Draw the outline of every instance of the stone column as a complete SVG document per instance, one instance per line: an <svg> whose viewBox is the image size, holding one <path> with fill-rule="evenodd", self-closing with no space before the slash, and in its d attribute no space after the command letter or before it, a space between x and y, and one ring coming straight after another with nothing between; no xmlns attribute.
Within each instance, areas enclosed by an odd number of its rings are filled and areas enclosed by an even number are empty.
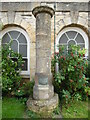
<svg viewBox="0 0 90 120"><path fill-rule="evenodd" d="M53 89L52 82L51 65L51 17L53 16L54 12L54 10L52 8L44 6L39 6L41 7L37 7L33 10L32 14L33 12L33 14L36 18L36 66L35 81L35 85L33 91L33 95L34 99L47 99L51 98L54 94Z"/></svg>
<svg viewBox="0 0 90 120"><path fill-rule="evenodd" d="M58 104L58 95L56 94L54 94L54 89L52 83L51 65L51 19L54 13L54 10L52 8L45 6L39 6L34 9L32 13L36 18L36 67L35 80L35 84L33 88L33 99L29 98L27 102L28 109L38 113L42 113L47 115L49 113L47 112L52 112L54 108L56 108Z"/></svg>

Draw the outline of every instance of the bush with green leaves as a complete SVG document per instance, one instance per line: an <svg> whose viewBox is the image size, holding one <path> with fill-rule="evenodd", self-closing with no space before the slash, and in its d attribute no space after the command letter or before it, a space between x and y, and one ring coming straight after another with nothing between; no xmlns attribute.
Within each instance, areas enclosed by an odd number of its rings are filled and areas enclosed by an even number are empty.
<svg viewBox="0 0 90 120"><path fill-rule="evenodd" d="M3 47L2 48L2 89L3 95L6 94L16 94L16 92L17 92L20 85L21 79L20 73L23 62L22 57L21 55L13 51L11 48L12 40L11 42Z"/></svg>
<svg viewBox="0 0 90 120"><path fill-rule="evenodd" d="M20 85L18 89L18 91L16 91L15 95L19 97L23 97L28 98L30 95L32 97L33 96L33 92L34 80L31 81L29 82L30 81L26 82L22 82Z"/></svg>
<svg viewBox="0 0 90 120"><path fill-rule="evenodd" d="M75 99L79 100L79 99L83 100L87 100L86 99L88 95L88 90L87 93L85 89L89 88L88 87L88 77L87 79L85 75L86 73L86 69L88 65L88 61L85 58L85 49L81 50L79 46L69 46L69 50L67 52L64 47L65 46L58 46L59 52L56 52L54 58L55 59L52 59L52 70L54 70L53 68L55 68L56 63L58 63L59 67L59 69L57 73L55 73L55 71L53 71L54 77L54 82L55 90L59 95L59 96L62 100L62 98L67 102L65 103L69 102L70 99Z"/></svg>

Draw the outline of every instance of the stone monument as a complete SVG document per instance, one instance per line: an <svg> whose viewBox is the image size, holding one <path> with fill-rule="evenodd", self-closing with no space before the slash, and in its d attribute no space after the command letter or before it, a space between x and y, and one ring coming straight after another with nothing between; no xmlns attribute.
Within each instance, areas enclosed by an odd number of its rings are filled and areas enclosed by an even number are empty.
<svg viewBox="0 0 90 120"><path fill-rule="evenodd" d="M33 99L29 98L28 102L27 100L27 105L29 110L34 110L32 111L40 113L43 112L52 112L54 108L56 108L58 104L58 95L56 94L54 94L54 88L52 84L52 80L51 65L51 19L54 13L54 10L52 8L45 6L40 6L35 8L34 8L32 12L33 14L36 18L36 67L35 80L35 84L33 88Z"/></svg>

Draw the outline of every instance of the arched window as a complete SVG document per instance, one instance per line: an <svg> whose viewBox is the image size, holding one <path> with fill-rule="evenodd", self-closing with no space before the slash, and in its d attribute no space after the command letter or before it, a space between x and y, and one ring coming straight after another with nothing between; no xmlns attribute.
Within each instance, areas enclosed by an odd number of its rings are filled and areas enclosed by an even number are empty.
<svg viewBox="0 0 90 120"><path fill-rule="evenodd" d="M58 53L58 49L57 46L60 45L64 45L67 51L69 46L70 45L79 45L81 49L85 48L87 52L86 52L85 56L88 56L88 44L89 46L88 41L88 37L86 33L81 29L76 27L68 27L64 29L58 34L56 41L56 50Z"/></svg>
<svg viewBox="0 0 90 120"><path fill-rule="evenodd" d="M13 51L17 52L22 55L23 61L24 61L24 65L23 65L21 74L25 75L29 75L30 73L30 65L29 67L30 61L29 56L30 52L29 45L30 47L30 42L28 41L30 41L28 36L26 32L22 29L18 27L9 27L5 29L2 31L2 44L3 46L8 43L11 41L9 40L13 40L11 47Z"/></svg>

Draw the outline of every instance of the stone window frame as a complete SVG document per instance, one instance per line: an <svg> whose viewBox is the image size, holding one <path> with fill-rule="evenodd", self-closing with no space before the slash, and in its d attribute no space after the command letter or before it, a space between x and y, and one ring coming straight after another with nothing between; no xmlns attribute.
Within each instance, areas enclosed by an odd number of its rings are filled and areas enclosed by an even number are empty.
<svg viewBox="0 0 90 120"><path fill-rule="evenodd" d="M89 40L88 36L85 32L85 31L78 27L67 27L65 28L59 32L58 36L57 34L56 43L56 52L60 52L59 51L57 46L59 45L59 41L62 35L67 32L70 31L74 31L80 34L83 38L85 42L85 49L87 50L85 56L86 58L89 54Z"/></svg>
<svg viewBox="0 0 90 120"><path fill-rule="evenodd" d="M11 31L17 31L23 34L25 37L27 41L27 58L28 60L27 71L21 71L20 75L21 74L22 75L26 75L24 76L30 75L30 39L27 32L22 28L15 26L17 27L10 26L6 28L1 31L1 36L0 34L1 38L0 38L1 40L3 36L7 33Z"/></svg>

